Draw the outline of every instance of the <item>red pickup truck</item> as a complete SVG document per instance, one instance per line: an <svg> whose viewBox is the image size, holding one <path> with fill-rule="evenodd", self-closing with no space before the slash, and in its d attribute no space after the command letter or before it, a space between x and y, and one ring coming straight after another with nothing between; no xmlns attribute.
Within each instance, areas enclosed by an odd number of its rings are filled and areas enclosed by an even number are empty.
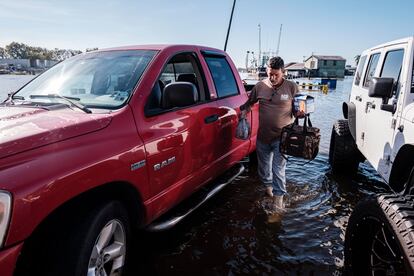
<svg viewBox="0 0 414 276"><path fill-rule="evenodd" d="M120 275L126 266L133 229L143 227L151 231L168 230L244 170L239 161L255 149L258 119L257 106L247 118L252 127L251 140L235 139L235 131L241 106L248 97L234 64L226 53L218 49L187 45L152 45L108 49L79 55L58 64L27 84L0 105L0 275L4 276L24 272L35 275ZM193 193L200 193L196 202L184 204ZM182 204L187 208L176 208Z"/></svg>

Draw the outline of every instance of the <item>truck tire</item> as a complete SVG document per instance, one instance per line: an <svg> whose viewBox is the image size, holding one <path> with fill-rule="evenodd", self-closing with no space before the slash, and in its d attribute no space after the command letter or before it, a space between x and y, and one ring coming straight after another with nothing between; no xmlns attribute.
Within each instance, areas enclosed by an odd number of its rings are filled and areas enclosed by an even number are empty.
<svg viewBox="0 0 414 276"><path fill-rule="evenodd" d="M359 164L361 160L362 155L359 151L351 134L349 129L347 120L337 120L334 124L332 130L330 143L329 156L329 162L331 166L332 172L335 174L341 174L352 175L356 173L358 169Z"/></svg>
<svg viewBox="0 0 414 276"><path fill-rule="evenodd" d="M121 275L125 268L130 241L130 226L127 212L123 205L117 201L112 201L95 206L88 210L86 208L74 216L67 217L60 225L52 230L48 230L47 236L43 237L39 248L43 242L44 247L35 252L36 263L30 269L30 273L25 275L47 275L74 276L97 275Z"/></svg>
<svg viewBox="0 0 414 276"><path fill-rule="evenodd" d="M403 197L396 195L382 195L363 201L358 204L349 219L345 237L345 266L346 272L350 275L414 275L414 196L409 196Z"/></svg>

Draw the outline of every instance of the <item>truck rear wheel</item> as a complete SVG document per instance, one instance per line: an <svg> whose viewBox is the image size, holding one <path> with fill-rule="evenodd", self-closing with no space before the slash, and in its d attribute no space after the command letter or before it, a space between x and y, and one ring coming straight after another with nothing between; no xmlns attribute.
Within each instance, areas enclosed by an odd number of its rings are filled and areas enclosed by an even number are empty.
<svg viewBox="0 0 414 276"><path fill-rule="evenodd" d="M382 195L371 199L363 201L357 205L350 218L348 224L345 237L345 268L350 275L414 275L414 221L412 221L414 214L413 206L414 202L414 197L402 197L395 195Z"/></svg>
<svg viewBox="0 0 414 276"><path fill-rule="evenodd" d="M348 120L339 120L334 123L332 130L330 143L329 156L329 162L331 166L332 170L334 174L354 174L357 172L360 161L362 156L358 149L352 136L349 130L348 124Z"/></svg>

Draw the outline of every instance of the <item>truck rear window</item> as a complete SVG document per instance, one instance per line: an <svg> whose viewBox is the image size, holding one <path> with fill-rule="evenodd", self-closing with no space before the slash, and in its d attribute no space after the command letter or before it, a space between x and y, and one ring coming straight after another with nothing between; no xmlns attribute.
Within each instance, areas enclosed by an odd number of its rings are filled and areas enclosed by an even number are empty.
<svg viewBox="0 0 414 276"><path fill-rule="evenodd" d="M207 56L205 59L211 72L217 93L219 98L235 95L239 93L237 84L235 78L229 65L225 58L226 57L214 57Z"/></svg>

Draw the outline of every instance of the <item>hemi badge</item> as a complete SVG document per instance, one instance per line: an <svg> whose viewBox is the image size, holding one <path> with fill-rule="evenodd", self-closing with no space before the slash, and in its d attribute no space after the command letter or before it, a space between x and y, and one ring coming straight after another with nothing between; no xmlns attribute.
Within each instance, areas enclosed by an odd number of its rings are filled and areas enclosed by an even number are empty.
<svg viewBox="0 0 414 276"><path fill-rule="evenodd" d="M147 161L143 160L136 163L132 164L131 165L131 171L134 171L140 168L145 166L146 162Z"/></svg>

